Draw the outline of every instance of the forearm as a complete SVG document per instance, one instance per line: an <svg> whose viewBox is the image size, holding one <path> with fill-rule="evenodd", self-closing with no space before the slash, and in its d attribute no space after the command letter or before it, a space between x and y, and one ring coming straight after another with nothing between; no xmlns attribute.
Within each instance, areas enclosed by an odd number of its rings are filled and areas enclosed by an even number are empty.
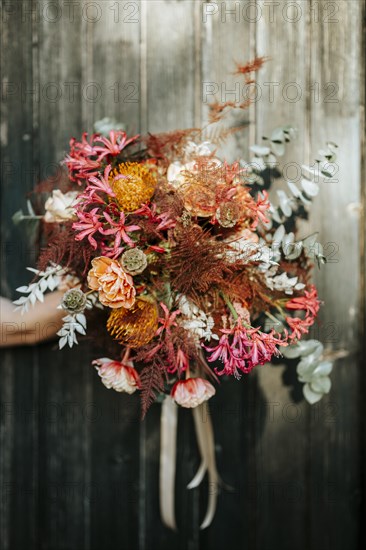
<svg viewBox="0 0 366 550"><path fill-rule="evenodd" d="M8 347L26 345L33 345L46 340L54 338L57 332L62 327L62 318L66 315L65 311L56 308L61 301L64 292L56 291L45 296L45 301L42 303L37 301L36 305L23 315L18 311L14 311L15 307L10 300L0 298L0 347Z"/></svg>

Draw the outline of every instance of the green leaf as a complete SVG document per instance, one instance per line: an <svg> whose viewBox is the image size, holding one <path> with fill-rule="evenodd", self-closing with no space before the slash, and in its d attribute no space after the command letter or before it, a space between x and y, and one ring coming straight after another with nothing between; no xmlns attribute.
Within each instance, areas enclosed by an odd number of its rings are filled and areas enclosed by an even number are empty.
<svg viewBox="0 0 366 550"><path fill-rule="evenodd" d="M22 210L21 209L19 210L13 214L12 219L14 225L18 225L24 218L24 214Z"/></svg>

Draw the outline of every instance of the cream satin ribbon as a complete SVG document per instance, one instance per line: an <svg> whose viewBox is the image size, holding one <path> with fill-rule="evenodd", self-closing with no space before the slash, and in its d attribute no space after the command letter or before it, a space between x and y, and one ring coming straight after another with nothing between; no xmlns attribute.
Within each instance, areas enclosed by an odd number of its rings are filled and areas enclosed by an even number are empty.
<svg viewBox="0 0 366 550"><path fill-rule="evenodd" d="M169 528L176 530L175 509L175 483L176 461L177 431L178 407L170 397L166 397L162 403L161 424L160 467L160 508L162 521ZM191 489L198 487L202 482L206 472L208 473L208 507L200 529L206 529L211 523L215 514L217 501L218 487L220 480L217 470L215 455L214 436L212 424L207 402L193 409L193 415L198 446L201 457L201 462L197 472L186 488Z"/></svg>
<svg viewBox="0 0 366 550"><path fill-rule="evenodd" d="M178 407L169 395L164 400L162 405L161 420L160 460L159 484L160 502L160 511L162 520L165 525L173 530L176 530L175 509L175 482L176 464L177 432Z"/></svg>

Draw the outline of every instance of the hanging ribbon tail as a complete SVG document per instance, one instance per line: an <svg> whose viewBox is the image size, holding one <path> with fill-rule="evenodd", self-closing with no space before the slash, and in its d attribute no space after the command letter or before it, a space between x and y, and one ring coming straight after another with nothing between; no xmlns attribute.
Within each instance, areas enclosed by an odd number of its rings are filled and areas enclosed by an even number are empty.
<svg viewBox="0 0 366 550"><path fill-rule="evenodd" d="M194 477L191 481L187 486L188 489L192 489L198 487L202 481L207 470L207 466L205 461L203 460L202 460L198 470Z"/></svg>
<svg viewBox="0 0 366 550"><path fill-rule="evenodd" d="M176 462L177 432L178 408L170 396L167 396L164 400L162 405L161 420L160 464L159 482L160 504L160 512L163 523L172 530L176 530L175 507L175 484Z"/></svg>
<svg viewBox="0 0 366 550"><path fill-rule="evenodd" d="M193 409L193 414L198 446L201 456L201 465L196 475L190 483L190 485L198 480L202 481L205 471L208 470L208 505L205 517L199 529L205 529L210 525L214 517L217 503L218 487L220 479L218 474L215 457L214 434L210 415L207 410L209 404L205 403Z"/></svg>

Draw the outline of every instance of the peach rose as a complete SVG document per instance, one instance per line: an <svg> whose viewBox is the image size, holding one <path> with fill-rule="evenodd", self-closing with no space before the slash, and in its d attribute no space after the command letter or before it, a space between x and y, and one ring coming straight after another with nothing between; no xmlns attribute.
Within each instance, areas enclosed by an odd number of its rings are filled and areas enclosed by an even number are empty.
<svg viewBox="0 0 366 550"><path fill-rule="evenodd" d="M206 380L201 378L191 378L184 380L180 380L175 383L171 391L171 396L175 401L179 405L186 408L192 408L196 407L212 397L216 392L216 391L212 384Z"/></svg>
<svg viewBox="0 0 366 550"><path fill-rule="evenodd" d="M118 261L103 256L92 259L92 267L88 274L88 285L91 289L99 292L99 299L102 304L111 308L119 308L123 307L127 309L131 308L135 302L136 291L134 287L132 277L126 273Z"/></svg>
<svg viewBox="0 0 366 550"><path fill-rule="evenodd" d="M125 361L124 363L107 358L99 358L101 359L94 360L92 364L94 365L104 385L109 389L113 389L118 392L124 392L132 395L137 389L140 389L141 385L139 376L133 365L133 361Z"/></svg>

